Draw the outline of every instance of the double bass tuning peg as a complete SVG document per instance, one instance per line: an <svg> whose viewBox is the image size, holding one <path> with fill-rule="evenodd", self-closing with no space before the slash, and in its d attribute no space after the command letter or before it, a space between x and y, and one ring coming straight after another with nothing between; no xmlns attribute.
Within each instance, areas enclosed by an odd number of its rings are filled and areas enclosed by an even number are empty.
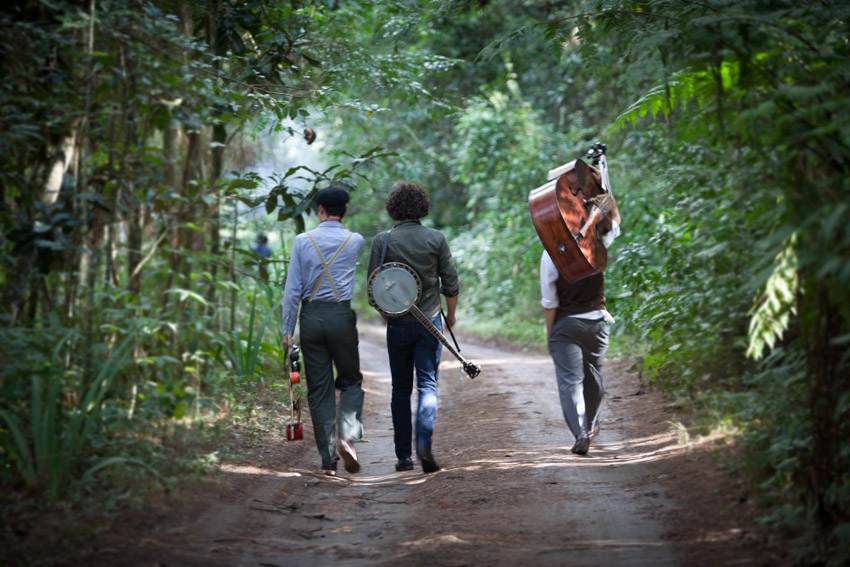
<svg viewBox="0 0 850 567"><path fill-rule="evenodd" d="M607 145L601 142L597 142L588 150L586 154L587 158L596 160L602 155L606 153L607 149Z"/></svg>

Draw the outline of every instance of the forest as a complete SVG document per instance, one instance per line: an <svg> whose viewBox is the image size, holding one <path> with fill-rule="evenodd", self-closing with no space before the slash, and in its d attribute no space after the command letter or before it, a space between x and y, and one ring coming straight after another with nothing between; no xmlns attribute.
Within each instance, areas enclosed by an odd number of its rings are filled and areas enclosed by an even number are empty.
<svg viewBox="0 0 850 567"><path fill-rule="evenodd" d="M645 381L694 414L689 435L721 432L741 455L738 471L765 507L763 522L792 534L802 564L839 564L850 559L850 68L850 4L839 0L477 0L78 0L13 0L0 7L0 295L0 504L4 516L24 523L45 509L76 508L94 495L118 509L227 460L227 451L208 449L227 430L253 436L282 425L283 388L280 306L292 237L316 224L312 195L329 184L344 187L353 195L345 225L368 239L391 226L383 204L393 183L412 180L427 188L433 205L425 223L447 234L461 279L459 331L534 349L546 348L537 274L542 247L529 217L528 193L546 182L547 171L582 156L596 141L607 144L612 187L623 217L622 234L611 249L606 277L608 308L615 318L610 356L635 360ZM364 257L356 288L359 316L375 316L367 303ZM252 251L258 234L267 234L273 255L261 259Z"/></svg>

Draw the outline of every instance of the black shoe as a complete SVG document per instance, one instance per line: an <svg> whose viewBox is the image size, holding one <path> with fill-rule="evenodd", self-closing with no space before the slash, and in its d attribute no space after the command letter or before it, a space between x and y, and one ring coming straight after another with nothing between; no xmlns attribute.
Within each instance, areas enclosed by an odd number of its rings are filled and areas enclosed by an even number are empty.
<svg viewBox="0 0 850 567"><path fill-rule="evenodd" d="M395 466L395 470L400 472L405 471L414 470L414 464L411 458L405 458L403 459L399 459Z"/></svg>
<svg viewBox="0 0 850 567"><path fill-rule="evenodd" d="M432 454L430 447L417 448L417 454L421 461L422 467L424 473L432 473L440 470L440 467L435 460Z"/></svg>
<svg viewBox="0 0 850 567"><path fill-rule="evenodd" d="M589 449L590 441L587 436L582 436L577 439L574 445L571 450L571 452L576 454L583 455L587 454Z"/></svg>

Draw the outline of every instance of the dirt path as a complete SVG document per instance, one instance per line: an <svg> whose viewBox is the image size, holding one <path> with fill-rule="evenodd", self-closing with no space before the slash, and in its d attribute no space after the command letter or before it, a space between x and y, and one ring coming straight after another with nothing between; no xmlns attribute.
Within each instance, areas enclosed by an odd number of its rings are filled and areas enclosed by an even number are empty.
<svg viewBox="0 0 850 567"><path fill-rule="evenodd" d="M367 395L364 415L368 437L356 446L365 471L356 476L343 472L335 479L316 474L319 462L308 424L303 442L270 439L249 462L226 466L219 480L169 498L154 509L128 517L121 532L104 536L98 549L85 560L89 565L230 566L528 566L565 565L576 566L779 565L784 559L748 522L741 491L717 462L713 445L681 446L671 428L672 411L658 395L645 391L635 372L622 363L610 361L605 373L608 401L600 435L586 457L574 456L558 400L550 357L463 343L463 354L483 367L476 380L461 379L459 365L447 352L441 365L440 404L433 452L444 469L437 473L395 472L389 404L390 383L382 326L361 325L361 352Z"/></svg>

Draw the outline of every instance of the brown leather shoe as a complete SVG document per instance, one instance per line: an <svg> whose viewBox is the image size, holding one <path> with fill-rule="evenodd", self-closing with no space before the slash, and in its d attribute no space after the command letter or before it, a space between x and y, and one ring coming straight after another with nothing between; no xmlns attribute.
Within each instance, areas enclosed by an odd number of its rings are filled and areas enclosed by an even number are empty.
<svg viewBox="0 0 850 567"><path fill-rule="evenodd" d="M341 439L338 442L337 449L344 463L345 470L350 473L355 474L360 472L363 469L357 459L356 453L350 441Z"/></svg>
<svg viewBox="0 0 850 567"><path fill-rule="evenodd" d="M577 439L574 445L571 450L571 452L580 455L584 455L588 453L590 443L590 439L586 436L582 436Z"/></svg>

